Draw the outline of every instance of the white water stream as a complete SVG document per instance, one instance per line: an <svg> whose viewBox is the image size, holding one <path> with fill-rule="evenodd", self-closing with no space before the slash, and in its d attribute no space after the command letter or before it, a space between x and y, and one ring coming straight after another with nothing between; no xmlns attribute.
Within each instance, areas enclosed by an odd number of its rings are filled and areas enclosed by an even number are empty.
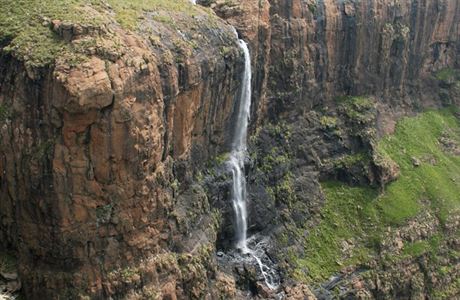
<svg viewBox="0 0 460 300"><path fill-rule="evenodd" d="M231 170L233 179L232 192L232 202L235 214L236 236L237 242L236 247L244 253L248 253L247 242L247 219L246 196L246 185L244 169L244 161L247 155L247 142L246 144L248 122L249 122L251 99L251 64L249 50L247 45L243 40L239 39L239 47L243 50L245 62L239 106L235 124L235 130L232 143L232 148L228 163Z"/></svg>
<svg viewBox="0 0 460 300"><path fill-rule="evenodd" d="M238 38L238 34L235 28L233 27L234 34L238 39L239 46L243 50L245 63L242 81L241 93L236 123L235 132L233 137L231 154L228 161L228 165L231 170L233 182L232 187L232 203L235 214L236 237L237 239L236 248L240 250L244 256L249 254L256 262L264 278L265 283L270 289L274 289L278 286L277 273L267 265L262 262L262 258L267 256L264 251L260 246L264 241L257 243L254 250L250 249L247 244L247 218L246 195L246 184L244 168L244 162L247 155L247 131L250 114L251 96L251 83L252 79L251 60L248 46L244 40ZM190 0L193 5L196 5L196 0Z"/></svg>
<svg viewBox="0 0 460 300"><path fill-rule="evenodd" d="M249 49L245 41L238 39L240 48L243 50L245 63L242 81L241 93L238 105L238 113L236 117L235 128L230 156L228 161L228 165L231 170L233 182L232 187L232 203L235 215L236 247L245 255L249 254L256 262L261 272L268 287L272 289L276 288L277 284L275 277L276 272L262 262L262 257L266 255L263 249L258 247L253 250L248 247L247 230L247 220L248 216L246 202L247 197L244 167L244 162L247 156L247 132L250 114L251 98L251 82L252 78L251 61ZM238 37L236 30L234 29L235 35Z"/></svg>

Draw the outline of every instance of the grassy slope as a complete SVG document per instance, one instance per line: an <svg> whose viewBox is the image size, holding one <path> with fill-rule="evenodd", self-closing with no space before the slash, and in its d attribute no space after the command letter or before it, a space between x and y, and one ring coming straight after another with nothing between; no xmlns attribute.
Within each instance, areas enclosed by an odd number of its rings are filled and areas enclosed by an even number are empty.
<svg viewBox="0 0 460 300"><path fill-rule="evenodd" d="M376 253L383 234L387 226L396 227L404 224L406 220L417 215L423 209L430 209L443 223L450 214L460 214L460 157L451 155L443 151L438 139L443 135L460 143L460 124L450 110L427 112L413 118L406 118L398 123L395 134L387 137L379 142L378 149L388 155L400 165L401 177L389 185L382 194L369 187L352 187L336 182L323 183L323 188L327 200L322 212L322 220L305 241L306 251L304 258L298 261L297 277L304 280L316 282L326 279L345 266L358 264L366 261ZM436 247L442 237L441 233L430 240L405 245L403 255L416 256ZM343 255L344 240L356 246L347 255ZM415 167L413 163L414 157L421 161L421 166Z"/></svg>
<svg viewBox="0 0 460 300"><path fill-rule="evenodd" d="M58 20L81 24L97 26L111 22L111 17L103 0L1 0L0 19L0 46L7 52L11 52L31 66L41 66L52 63L57 54L67 51L71 52L75 50L52 31L50 26L45 20ZM107 2L112 8L115 13L115 20L125 28L135 30L145 11L169 11L186 13L192 16L199 8L195 7L187 0L132 0L128 1L122 0L108 0Z"/></svg>

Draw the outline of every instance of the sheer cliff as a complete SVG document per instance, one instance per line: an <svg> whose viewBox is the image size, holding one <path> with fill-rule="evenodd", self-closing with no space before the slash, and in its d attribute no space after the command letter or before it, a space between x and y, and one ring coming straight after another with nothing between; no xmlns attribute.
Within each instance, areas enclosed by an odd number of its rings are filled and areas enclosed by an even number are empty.
<svg viewBox="0 0 460 300"><path fill-rule="evenodd" d="M368 0L364 1L312 0L198 0L198 6L184 0L108 1L1 1L0 24L0 251L14 257L20 280L0 277L0 287L20 292L30 299L178 299L285 298L289 299L340 298L411 299L419 297L450 298L459 296L459 220L460 129L458 108L460 104L460 5L457 0ZM257 268L230 260L234 239L233 211L229 199L230 175L225 165L236 119L244 62L232 25L249 45L252 62L252 97L247 175L249 218L248 234L270 239L265 250L281 276L281 286L272 291L265 286Z"/></svg>
<svg viewBox="0 0 460 300"><path fill-rule="evenodd" d="M458 231L457 210L459 199L457 181L458 156L446 153L442 141L445 137L458 147L458 114L452 119L446 111L439 115L423 114L415 121L400 118L451 105L454 112L458 109L459 7L457 1L288 1L230 2L217 1L211 5L220 16L236 26L251 43L257 83L260 89L254 111L251 170L249 176L251 216L250 231L271 236L274 250L266 250L276 257L286 277L310 283L319 297L384 298L409 298L426 296L448 298L458 294L458 241L455 235ZM232 227L228 225L221 234L221 242L224 248Z"/></svg>
<svg viewBox="0 0 460 300"><path fill-rule="evenodd" d="M119 19L123 12L138 13L143 7L119 7L117 2L90 5L83 1L65 1L61 4L51 2L43 8L41 3L30 4L7 1L7 11L2 15L2 25L1 90L1 233L2 247L12 249L18 254L19 268L24 292L30 299L74 298L88 296L104 299L114 295L120 298L129 295L181 295L185 298L203 291L187 288L196 279L205 287L209 243L213 244L215 217L202 194L187 189L187 179L194 171L192 164L180 163L191 158L198 164L225 146L227 138L227 128L231 126L231 113L242 70L242 60L232 29L208 10L183 2L172 5L150 0L152 11L143 15L143 19L133 18ZM33 15L29 21L3 19L9 13L24 13L28 11ZM188 244L190 228L192 224L198 244ZM174 209L182 200L192 208L183 212ZM189 272L180 268L193 268L193 263L201 268ZM129 30L132 21L139 28L136 32ZM176 291L176 285L183 281L182 291ZM70 9L71 18L66 14L65 9ZM188 195L177 195L179 189Z"/></svg>
<svg viewBox="0 0 460 300"><path fill-rule="evenodd" d="M458 65L459 15L459 4L454 1L319 1L274 1L217 1L212 5L220 16L233 23L252 44L254 64L256 68L259 89L263 90L260 106L279 115L281 111L293 111L300 106L309 109L343 94L372 95L380 97L382 101L397 106L413 106L425 102L439 102L439 97L433 98L431 94L436 89L430 79L432 72Z"/></svg>

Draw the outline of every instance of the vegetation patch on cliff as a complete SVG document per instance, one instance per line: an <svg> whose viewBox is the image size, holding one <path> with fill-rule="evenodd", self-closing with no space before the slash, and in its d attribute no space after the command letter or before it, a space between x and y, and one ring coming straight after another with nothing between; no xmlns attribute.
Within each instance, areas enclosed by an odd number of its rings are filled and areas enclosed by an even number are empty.
<svg viewBox="0 0 460 300"><path fill-rule="evenodd" d="M0 273L10 273L16 270L16 258L9 253L4 251L0 251Z"/></svg>
<svg viewBox="0 0 460 300"><path fill-rule="evenodd" d="M445 83L450 83L460 80L460 70L458 70L450 68L446 68L438 71L435 75L436 79Z"/></svg>
<svg viewBox="0 0 460 300"><path fill-rule="evenodd" d="M145 19L145 12L180 12L192 16L199 11L204 13L204 8L196 8L187 0L168 1L164 0L135 0L131 1L111 0L106 1L100 0L85 1L81 0L65 0L57 1L45 0L41 1L11 0L4 0L0 12L0 50L5 53L11 53L19 59L24 61L28 66L39 67L52 63L57 56L72 53L79 53L80 49L71 43L62 31L66 31L72 34L80 34L88 31L100 35L109 24L119 23L124 29L136 30L138 23ZM159 17L157 21L162 21Z"/></svg>
<svg viewBox="0 0 460 300"><path fill-rule="evenodd" d="M178 0L174 1L168 0L132 0L128 1L120 0L108 0L108 2L116 13L116 20L124 27L132 30L136 29L139 20L143 19L143 12L156 12L160 11L185 13L191 16L195 16L198 10L193 7L192 3L188 0ZM170 22L172 20L159 15L156 19L160 21ZM93 0L93 3L97 3L98 1Z"/></svg>
<svg viewBox="0 0 460 300"><path fill-rule="evenodd" d="M460 157L445 152L440 141L444 135L448 135L454 141L460 142L460 127L458 118L454 115L452 109L442 111L431 111L412 118L405 118L398 123L395 134L385 138L378 144L378 150L389 155L393 160L397 162L401 170L401 175L399 179L387 187L379 202L379 207L386 222L393 224L402 224L409 218L415 216L423 208L422 201L429 201L431 206L441 221L445 221L449 213L457 212L460 208Z"/></svg>
<svg viewBox="0 0 460 300"><path fill-rule="evenodd" d="M417 224L416 217L426 212L438 219L441 227L429 236L413 241L405 241L399 250L401 257L408 258L420 256L428 252L435 254L444 238L443 227L449 218L460 214L460 156L445 150L441 141L446 135L453 144L460 142L460 123L454 108L440 111L429 111L415 117L405 118L398 123L395 133L380 140L377 145L377 151L395 161L401 167L401 175L397 180L389 184L383 191L367 186L352 186L337 182L326 182L321 185L326 196L326 202L321 211L321 221L304 240L305 255L297 261L296 277L307 282L316 282L324 280L347 266L359 267L380 254L388 236L388 230L403 230L412 219Z"/></svg>

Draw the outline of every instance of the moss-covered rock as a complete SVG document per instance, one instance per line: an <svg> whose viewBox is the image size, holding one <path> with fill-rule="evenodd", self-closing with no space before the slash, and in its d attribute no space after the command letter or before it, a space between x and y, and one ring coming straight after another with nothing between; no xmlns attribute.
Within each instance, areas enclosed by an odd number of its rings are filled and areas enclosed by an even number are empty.
<svg viewBox="0 0 460 300"><path fill-rule="evenodd" d="M107 1L98 0L86 1L81 0L45 1L17 1L7 0L2 2L2 9L0 13L0 48L2 53L11 54L23 61L30 67L39 67L48 65L53 63L57 57L65 58L70 63L77 64L83 62L92 51L114 58L118 56L116 52L117 46L121 50L122 44L113 33L120 27L125 30L142 31L144 23L153 20L175 28L189 28L198 27L201 21L216 27L216 19L209 9L194 6L188 0L168 1L164 0L130 1L111 0ZM85 38L77 42L73 41L84 35ZM184 27L184 22L188 25Z"/></svg>

